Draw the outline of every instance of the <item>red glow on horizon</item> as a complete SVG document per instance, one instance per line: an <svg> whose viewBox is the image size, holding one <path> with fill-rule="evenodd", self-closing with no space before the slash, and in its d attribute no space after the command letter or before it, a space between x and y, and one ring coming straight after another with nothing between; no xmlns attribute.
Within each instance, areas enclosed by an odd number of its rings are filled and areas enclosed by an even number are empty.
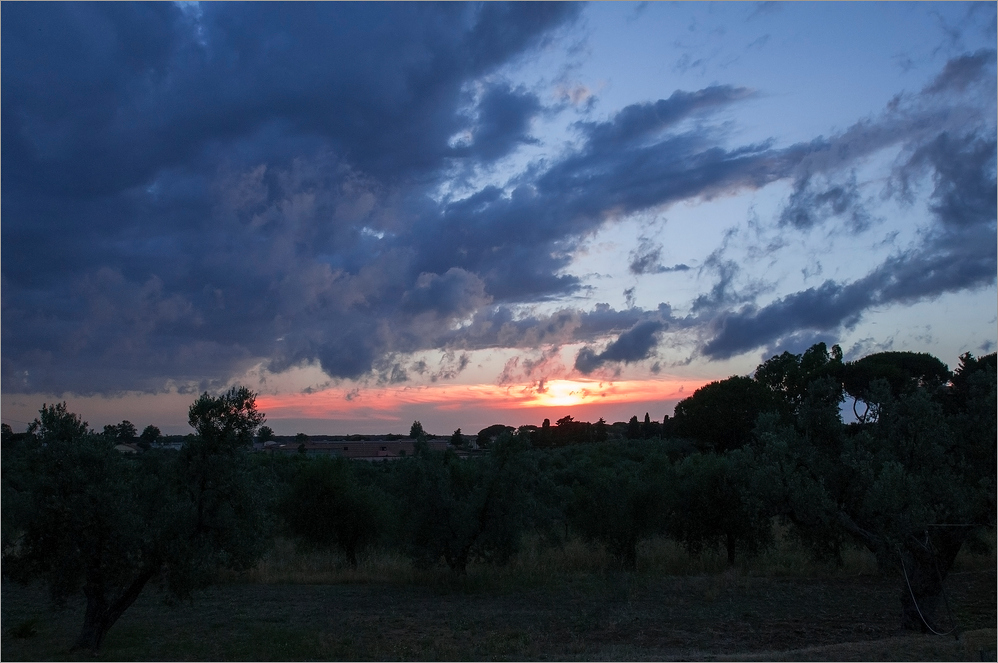
<svg viewBox="0 0 998 663"><path fill-rule="evenodd" d="M421 406L440 412L457 412L468 409L484 411L579 409L589 412L598 411L600 406L621 405L632 403L679 400L692 394L702 384L676 379L605 382L580 380L556 380L528 385L504 386L484 384L462 385L430 385L374 388L362 391L334 388L318 392L271 395L261 394L256 398L259 409L273 419L368 419L396 421L400 410Z"/></svg>

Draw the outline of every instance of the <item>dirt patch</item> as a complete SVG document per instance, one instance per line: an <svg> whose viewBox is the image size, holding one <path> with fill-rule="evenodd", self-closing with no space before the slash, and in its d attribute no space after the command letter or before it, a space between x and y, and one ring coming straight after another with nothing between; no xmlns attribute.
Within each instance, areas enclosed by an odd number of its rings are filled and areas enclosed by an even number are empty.
<svg viewBox="0 0 998 663"><path fill-rule="evenodd" d="M905 634L898 631L898 584L891 579L868 577L809 579L754 578L731 575L653 578L621 573L576 577L531 590L485 591L464 586L436 587L371 585L226 585L206 592L190 604L168 607L153 592L143 596L109 633L101 660L458 660L979 660L978 650L993 642L996 617L996 577L994 572L955 573L946 584L964 640ZM2 589L3 660L66 660L83 612L80 603L54 613L39 588L24 588L5 582ZM968 644L969 631L992 629L980 644ZM31 620L31 628L18 631L25 637L13 637L12 629Z"/></svg>

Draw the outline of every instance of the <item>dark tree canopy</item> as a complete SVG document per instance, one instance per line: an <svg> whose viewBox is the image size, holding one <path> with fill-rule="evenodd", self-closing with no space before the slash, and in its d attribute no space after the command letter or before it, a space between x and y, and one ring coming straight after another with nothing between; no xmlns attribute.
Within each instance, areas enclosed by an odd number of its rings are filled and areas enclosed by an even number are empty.
<svg viewBox="0 0 998 663"><path fill-rule="evenodd" d="M841 380L845 391L853 397L853 410L858 420L862 422L875 415L874 383L881 381L889 387L891 394L895 397L921 387L933 391L947 383L950 378L950 373L947 366L935 357L926 353L902 352L882 352L869 355L856 361L846 363L841 372ZM865 403L862 408L856 407L859 402ZM869 411L874 406L874 412Z"/></svg>
<svg viewBox="0 0 998 663"><path fill-rule="evenodd" d="M816 343L799 356L785 351L780 355L774 356L756 368L754 380L770 388L778 397L787 412L796 412L807 395L809 385L816 380L823 377L837 378L842 368L842 351L836 344L829 353L825 343Z"/></svg>
<svg viewBox="0 0 998 663"><path fill-rule="evenodd" d="M264 444L275 439L275 434L272 428L268 426L264 425L258 429L257 434L257 439L259 443Z"/></svg>
<svg viewBox="0 0 998 663"><path fill-rule="evenodd" d="M737 550L754 554L770 542L772 531L769 515L760 502L751 498L751 456L747 456L740 450L723 454L692 454L676 464L669 532L692 554L720 546L725 549L729 565L735 565Z"/></svg>
<svg viewBox="0 0 998 663"><path fill-rule="evenodd" d="M211 444L232 448L245 447L251 444L256 429L264 422L265 416L257 411L255 401L256 395L244 387L234 387L220 397L212 397L205 392L189 409L189 424L203 440Z"/></svg>
<svg viewBox="0 0 998 663"><path fill-rule="evenodd" d="M118 442L125 443L131 443L138 435L136 427L129 420L123 420L120 424L111 426L104 426L104 434L117 439Z"/></svg>
<svg viewBox="0 0 998 663"><path fill-rule="evenodd" d="M641 429L639 421L636 415L633 415L628 422L626 434L628 439L640 439L641 435Z"/></svg>
<svg viewBox="0 0 998 663"><path fill-rule="evenodd" d="M155 443L161 436L161 432L159 428L153 425L147 425L145 428L139 438L147 444Z"/></svg>
<svg viewBox="0 0 998 663"><path fill-rule="evenodd" d="M568 524L586 539L600 542L627 571L636 569L638 541L663 529L664 519L663 487L671 485L671 469L662 455L637 458L629 457L627 446L632 442L612 443L602 445L588 445L571 451L559 458L566 466L552 474L562 496L562 509Z"/></svg>
<svg viewBox="0 0 998 663"><path fill-rule="evenodd" d="M489 448L491 444L504 434L511 434L516 431L513 427L502 424L494 424L479 431L476 438L476 445L481 449Z"/></svg>
<svg viewBox="0 0 998 663"><path fill-rule="evenodd" d="M369 488L361 485L356 478L353 466L348 460L319 458L305 464L293 482L280 506L289 534L309 547L320 548L338 547L347 557L350 564L356 569L359 549L377 538L383 523L382 505L384 501Z"/></svg>
<svg viewBox="0 0 998 663"><path fill-rule="evenodd" d="M761 413L780 408L780 402L770 389L749 377L734 376L724 380L711 383L695 391L693 395L679 402L676 407L672 425L676 435L693 439L703 448L721 452L742 447L750 442L757 418Z"/></svg>
<svg viewBox="0 0 998 663"><path fill-rule="evenodd" d="M528 505L531 491L526 487L532 476L523 463L527 443L519 436L504 431L493 443L491 453L485 458L472 461L460 459L451 449L444 452L426 450L393 466L394 490L402 509L401 520L407 550L417 565L427 567L443 562L455 573L463 575L472 560L503 564L515 553L530 512Z"/></svg>
<svg viewBox="0 0 998 663"><path fill-rule="evenodd" d="M66 402L51 405L43 404L38 417L28 426L27 433L34 438L47 441L69 441L84 435L88 432L88 424L75 414L68 412Z"/></svg>
<svg viewBox="0 0 998 663"><path fill-rule="evenodd" d="M602 442L607 440L609 435L606 422L602 417L594 424L594 438L596 442Z"/></svg>
<svg viewBox="0 0 998 663"><path fill-rule="evenodd" d="M903 352L882 352L869 355L857 360L846 364L842 376L845 389L849 394L861 400L869 401L873 382L881 379L889 385L892 395L896 396L922 386L931 391L947 383L951 376L947 366L937 358L927 353Z"/></svg>
<svg viewBox="0 0 998 663"><path fill-rule="evenodd" d="M726 550L730 564L769 545L774 517L817 555L835 559L849 543L865 545L900 582L903 624L910 628L934 628L943 582L961 548L996 521L996 355L963 355L952 375L936 357L913 353L880 353L843 365L839 348L816 344L800 355L783 352L760 365L752 378L736 376L706 385L678 404L673 418L588 423L569 416L516 430L500 423L480 430L477 443L490 452L459 457L455 451L468 437L455 430L448 451L431 450L420 422L413 422L413 456L382 463L358 463L293 454L244 454L250 442L274 437L249 390L237 388L218 396L202 394L188 410L196 434L187 436L179 452L151 447L143 454L119 454L114 443L136 430L126 420L98 435L62 404L44 406L25 434L2 430L4 577L45 581L57 601L82 593L88 606L77 646L96 650L105 634L150 581L159 581L171 597L189 597L194 589L215 581L219 568L246 569L257 559L274 516L287 534L306 547L338 547L354 565L363 546L375 542L400 546L418 566L444 565L462 575L473 561L500 564L510 560L527 530L552 541L576 535L599 543L627 569L636 570L641 539L668 534L695 556L712 547ZM844 424L840 408L845 389L869 402L871 415L859 423ZM150 425L141 437L154 440L159 431ZM309 436L296 435L302 452Z"/></svg>

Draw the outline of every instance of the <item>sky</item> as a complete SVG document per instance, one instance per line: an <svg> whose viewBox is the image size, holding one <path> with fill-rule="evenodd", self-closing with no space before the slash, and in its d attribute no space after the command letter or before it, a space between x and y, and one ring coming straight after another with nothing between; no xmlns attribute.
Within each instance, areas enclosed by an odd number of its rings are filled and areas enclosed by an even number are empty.
<svg viewBox="0 0 998 663"><path fill-rule="evenodd" d="M278 435L406 432L415 419L430 433L475 432L494 423L539 425L544 418L619 421L647 412L658 421L703 383L752 371L774 353L801 352L817 341L840 345L847 361L885 350L930 352L953 368L960 353L992 353L998 345L995 3L203 3L3 3L1 8L0 409L4 423L23 431L43 404L64 401L95 428L124 420L187 434L187 408L200 393L247 385Z"/></svg>

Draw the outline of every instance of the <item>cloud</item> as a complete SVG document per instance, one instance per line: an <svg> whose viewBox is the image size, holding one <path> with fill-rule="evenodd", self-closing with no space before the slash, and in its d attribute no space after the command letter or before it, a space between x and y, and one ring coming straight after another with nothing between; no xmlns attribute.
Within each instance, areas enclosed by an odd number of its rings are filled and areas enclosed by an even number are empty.
<svg viewBox="0 0 998 663"><path fill-rule="evenodd" d="M780 225L789 225L801 230L808 230L833 217L845 218L848 230L854 233L864 232L873 222L861 198L854 172L847 181L832 183L820 188L815 186L814 179L808 173L795 182L793 192L779 216Z"/></svg>
<svg viewBox="0 0 998 663"><path fill-rule="evenodd" d="M903 190L908 191L910 178L931 172L933 181L932 203L931 208L943 225L951 227L966 227L988 223L994 220L997 191L995 180L995 155L998 142L992 137L981 136L971 133L961 135L944 131L917 148L899 170L897 176L903 183Z"/></svg>
<svg viewBox="0 0 998 663"><path fill-rule="evenodd" d="M558 3L523 6L408 6L389 11L365 6L233 7L203 6L196 16L171 4L17 8L3 17L3 54L13 66L4 78L4 157L20 164L14 177L4 177L4 376L32 367L30 389L102 390L136 382L125 373L115 379L112 357L79 340L69 345L55 341L66 329L92 329L95 313L59 301L65 283L84 282L111 264L132 290L155 278L168 301L184 301L198 322L162 335L160 352L177 362L168 367L149 360L141 389L169 375L182 380L201 370L222 378L247 356L265 357L274 370L317 359L332 376L361 376L386 351L423 344L418 338L398 337L384 321L431 313L443 320L487 303L480 278L451 264L421 271L401 242L391 245L401 227L393 196L421 195L421 189L398 185L464 158L489 162L530 141L529 122L540 107L534 94L500 83L486 84L476 106L470 146L455 150L446 139L468 122L460 110L466 85L542 43L550 31L574 19L579 7ZM127 320L101 334L104 344L135 348L137 330ZM202 357L216 342L230 349L205 362ZM9 246L45 246L34 258ZM94 360L109 366L104 378L94 375ZM39 351L51 358L47 364L30 358ZM35 310L11 324L9 315ZM53 335L30 331L41 324Z"/></svg>
<svg viewBox="0 0 998 663"><path fill-rule="evenodd" d="M541 42L549 30L574 18L579 8L567 3L533 3L527 6L464 5L395 7L303 5L293 9L258 4L240 9L203 4L197 26L174 4L13 9L3 23L4 52L12 66L4 81L11 121L5 123L5 137L24 165L17 179L76 195L114 192L148 181L161 168L186 162L259 131L268 131L282 138L269 148L297 150L285 141L299 137L322 141L364 171L386 177L436 168L453 155L446 139L462 127L456 108L464 82L487 73ZM493 127L486 143L494 150L502 142L501 127ZM496 121L497 101L486 99L486 117Z"/></svg>
<svg viewBox="0 0 998 663"><path fill-rule="evenodd" d="M658 335L665 327L663 322L656 320L648 320L637 323L634 327L619 335L603 352L597 353L590 347L585 347L578 353L575 363L575 368L586 376L607 362L618 362L629 363L638 361L648 358L657 343Z"/></svg>
<svg viewBox="0 0 998 663"><path fill-rule="evenodd" d="M886 192L910 204L921 181L928 180L933 184L927 205L937 222L920 235L915 245L894 253L859 280L843 283L830 280L818 287L789 294L761 307L750 303L737 310L722 311L707 323L707 339L701 350L710 359L725 359L748 350L792 343L792 338L853 328L868 309L912 303L944 294L993 286L998 270L998 251L995 240L998 211L998 188L993 118L981 123L979 117L961 126L949 118L934 126L924 121L937 112L932 105L941 88L934 84L910 101L906 109L889 111L879 127L869 122L849 129L831 142L854 144L851 134L866 133L878 141L895 134L903 154ZM809 174L798 180L780 219L781 225L807 230L834 216L844 217L847 229L857 233L869 226L853 181L815 189ZM945 67L959 77L974 72L985 79L988 75L977 56L952 59ZM723 289L732 281L724 276L738 267L718 256L716 262L729 265L714 290ZM722 300L719 294L704 302ZM966 82L956 86L962 90L970 85Z"/></svg>
<svg viewBox="0 0 998 663"><path fill-rule="evenodd" d="M556 86L554 94L557 99L575 106L591 107L596 100L595 93L590 87L579 83L571 84L562 83Z"/></svg>
<svg viewBox="0 0 998 663"><path fill-rule="evenodd" d="M907 304L948 293L985 287L995 284L998 267L998 251L994 243L995 230L993 225L955 235L944 232L935 234L924 245L892 256L863 278L850 283L839 283L828 279L821 285L780 298L763 307L746 306L736 312L721 314L710 323L712 337L703 347L703 354L713 359L725 359L737 354L774 343L785 343L785 337L806 332L831 332L854 327L867 309L895 304Z"/></svg>
<svg viewBox="0 0 998 663"><path fill-rule="evenodd" d="M994 283L994 137L986 52L956 57L928 89L836 134L780 147L775 140L740 145L724 123L728 112L757 94L747 87L725 84L682 90L571 125L574 142L485 185L471 174L492 170L537 141L534 121L565 109L565 98L585 106L590 88L574 86L550 109L536 92L502 77L572 25L582 8L568 3L201 5L198 13L171 4L13 4L5 9L2 26L4 178L2 379L5 390L93 393L219 386L257 364L274 373L317 363L331 379L446 380L465 369L467 352L490 348L515 348L522 358L509 374L546 377L557 348L582 343L575 365L580 372L649 358L666 335L692 329L704 339L703 356L720 358L805 333L851 325L871 308ZM624 215L791 182L795 186L781 218L787 231L844 222L860 233L867 223L855 165L886 146L900 151L890 195L915 197L921 182L931 181L930 206L938 221L920 240L852 284L835 281L759 305L767 285L754 283L724 251L712 253L700 270L717 280L680 319L665 304L655 310L577 304L584 282L567 269L586 238ZM663 245L645 239L631 255L628 267L636 275L688 270L687 264L663 265ZM420 355L432 349L452 358L437 366Z"/></svg>
<svg viewBox="0 0 998 663"><path fill-rule="evenodd" d="M750 89L725 85L716 85L693 92L677 90L667 99L661 99L653 103L632 104L619 111L610 122L581 122L576 125L586 135L590 151L597 152L626 145L638 140L653 138L660 132L699 112L708 111L751 97L753 93Z"/></svg>
<svg viewBox="0 0 998 663"><path fill-rule="evenodd" d="M489 299L485 293L483 282L477 276L459 268L452 268L442 275L424 273L419 276L414 287L403 295L402 302L403 310L419 313L430 311L442 317L449 318L468 314L489 303Z"/></svg>
<svg viewBox="0 0 998 663"><path fill-rule="evenodd" d="M872 293L861 283L845 286L827 280L822 286L805 290L780 299L764 307L746 306L739 311L720 315L711 323L715 336L703 346L703 353L713 359L725 359L742 352L760 347L784 336L802 330L814 330L823 331L853 325L858 321L860 313L873 302Z"/></svg>
<svg viewBox="0 0 998 663"><path fill-rule="evenodd" d="M630 254L629 272L636 275L651 274L690 270L689 266L685 264L678 264L668 267L661 264L662 245L655 243L646 238L642 237L638 248Z"/></svg>
<svg viewBox="0 0 998 663"><path fill-rule="evenodd" d="M784 10L784 3L772 1L756 2L753 10L746 20L749 21Z"/></svg>
<svg viewBox="0 0 998 663"><path fill-rule="evenodd" d="M979 84L995 65L996 55L995 50L987 49L982 49L972 54L959 56L948 61L938 76L924 89L924 93L934 95L955 91L964 92L969 87Z"/></svg>
<svg viewBox="0 0 998 663"><path fill-rule="evenodd" d="M454 156L472 156L479 160L493 161L504 156L519 144L533 144L539 142L529 134L531 120L542 111L538 97L521 87L514 89L505 84L495 84L487 87L483 93L475 109L475 120L471 128L464 131L468 138L467 142L454 147L453 152Z"/></svg>

